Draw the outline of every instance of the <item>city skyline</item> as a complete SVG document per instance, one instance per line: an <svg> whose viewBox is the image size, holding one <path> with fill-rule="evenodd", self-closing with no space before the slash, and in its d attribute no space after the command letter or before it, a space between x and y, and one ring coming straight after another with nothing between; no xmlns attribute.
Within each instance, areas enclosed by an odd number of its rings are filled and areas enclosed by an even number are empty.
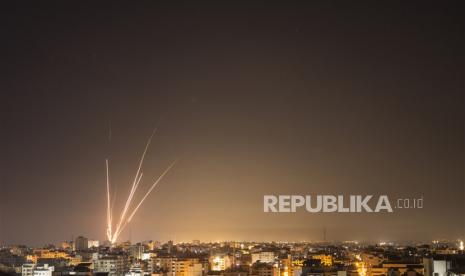
<svg viewBox="0 0 465 276"><path fill-rule="evenodd" d="M279 243L233 242L207 243L197 240L187 243L148 241L137 243L124 242L111 245L107 243L102 244L79 235L74 241L64 242L59 246L48 245L41 248L33 248L20 245L14 245L0 248L0 271L1 275L44 276L71 275L91 276L96 275L121 276L141 276L145 275L162 276L180 275L185 276L221 275L236 276L290 276L325 276L376 276L380 275L415 276L453 275L460 276L465 273L465 258L463 241L450 242L436 241L420 244L400 244L385 242L374 244L364 244L352 241L335 244L302 242L296 243Z"/></svg>
<svg viewBox="0 0 465 276"><path fill-rule="evenodd" d="M70 5L66 3L10 3L5 9L5 29L2 46L2 116L0 200L0 245L13 244L41 245L60 242L81 235L103 241L107 235L106 159L110 160L111 183L115 217L123 210L141 155L153 129L157 129L142 165L143 177L134 197L136 205L156 179L177 159L176 165L151 192L120 236L120 240L256 240L322 240L324 235L328 241L420 241L465 239L464 118L464 2L447 3L290 3L272 4L212 3L170 4L166 3ZM332 195L387 196L395 201L399 198L422 199L422 208L399 209L386 213L310 213L300 208L296 213L264 212L265 195Z"/></svg>

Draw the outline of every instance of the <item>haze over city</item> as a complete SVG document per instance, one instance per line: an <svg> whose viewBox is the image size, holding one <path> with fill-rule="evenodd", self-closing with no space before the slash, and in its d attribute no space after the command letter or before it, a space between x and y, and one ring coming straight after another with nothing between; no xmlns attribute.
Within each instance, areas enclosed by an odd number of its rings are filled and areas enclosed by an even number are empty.
<svg viewBox="0 0 465 276"><path fill-rule="evenodd" d="M352 3L263 4L219 3L178 5L163 3L94 3L90 6L74 3L12 3L4 8L2 44L2 109L0 204L0 244L24 244L35 246L70 240L80 235L103 241L106 237L106 212L105 159L109 157L112 186L116 191L115 216L120 215L148 137L157 128L142 167L143 179L135 196L140 199L155 180L174 160L179 160L148 197L119 240L234 241L333 241L356 240L363 241L465 239L464 134L464 3L377 3L364 1ZM423 198L424 208L397 210L391 213L264 213L263 195L311 195L387 195L393 198Z"/></svg>

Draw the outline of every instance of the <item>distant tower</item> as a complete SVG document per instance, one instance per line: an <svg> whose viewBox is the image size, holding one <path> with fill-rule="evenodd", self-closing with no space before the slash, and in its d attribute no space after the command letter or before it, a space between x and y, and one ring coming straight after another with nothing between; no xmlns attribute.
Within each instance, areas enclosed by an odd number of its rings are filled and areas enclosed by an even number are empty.
<svg viewBox="0 0 465 276"><path fill-rule="evenodd" d="M74 250L79 251L88 249L88 240L87 238L82 236L79 236L75 239L74 244Z"/></svg>

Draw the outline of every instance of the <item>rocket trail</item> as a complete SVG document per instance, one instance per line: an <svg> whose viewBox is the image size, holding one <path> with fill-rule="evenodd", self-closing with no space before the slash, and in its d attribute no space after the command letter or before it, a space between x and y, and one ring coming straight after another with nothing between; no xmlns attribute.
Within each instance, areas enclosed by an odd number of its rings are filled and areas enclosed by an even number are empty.
<svg viewBox="0 0 465 276"><path fill-rule="evenodd" d="M107 196L107 237L110 238L112 237L112 225L111 208L110 189L109 170L109 162L107 157L106 162L106 176Z"/></svg>
<svg viewBox="0 0 465 276"><path fill-rule="evenodd" d="M153 131L146 144L143 152L138 164L137 170L132 183L130 191L120 215L118 222L114 225L113 211L116 199L116 188L113 192L110 187L109 166L109 158L106 158L106 181L107 203L107 229L106 233L109 241L114 244L124 229L131 221L134 216L143 203L157 185L172 168L176 164L177 160L174 161L155 181L136 206L132 211L130 211L132 204L143 175L141 169L147 152L157 128L156 127ZM109 134L108 139L111 144L111 121L109 124ZM111 192L113 193L111 197Z"/></svg>
<svg viewBox="0 0 465 276"><path fill-rule="evenodd" d="M109 210L109 216L110 218L108 222L107 231L107 236L109 241L111 241L113 238L112 228L113 222L113 213L114 207L116 200L117 195L117 191L116 187L115 187L111 201L111 207ZM108 193L107 196L109 196L110 192L108 189ZM107 159L107 165L109 161ZM108 169L108 164L107 167ZM107 211L108 213L108 208ZM108 175L108 172L107 173Z"/></svg>
<svg viewBox="0 0 465 276"><path fill-rule="evenodd" d="M110 190L109 168L109 158L106 158L106 178L107 198L107 236L110 240L112 236L112 214L113 204L111 203ZM111 119L109 120L108 129L108 140L109 146L111 143ZM114 204L114 200L113 198L113 202Z"/></svg>
<svg viewBox="0 0 465 276"><path fill-rule="evenodd" d="M134 209L128 218L120 228L116 231L113 237L115 242L119 235L124 229L131 220L136 213L139 208L148 196L157 185L170 170L176 163L177 161L176 159L156 180L144 196L139 203Z"/></svg>
<svg viewBox="0 0 465 276"><path fill-rule="evenodd" d="M133 216L134 216L138 209L151 192L163 178L176 163L178 161L176 160L157 178L157 179L153 184L146 194L144 196L131 214L128 219L128 222L130 222Z"/></svg>
<svg viewBox="0 0 465 276"><path fill-rule="evenodd" d="M135 177L133 182L132 187L124 208L121 214L120 220L116 228L115 234L119 233L120 231L121 226L125 219L126 215L127 212L132 200L132 198L136 189L141 178L141 175L139 178L139 175L145 156L146 153L154 135L157 129L156 127L147 141L144 151L141 157Z"/></svg>
<svg viewBox="0 0 465 276"><path fill-rule="evenodd" d="M116 233L120 232L119 229L121 228L121 224L124 222L125 216L132 202L134 195L143 175L142 171L138 176L138 177L132 188L128 197L128 199L125 205L119 222L116 229Z"/></svg>
<svg viewBox="0 0 465 276"><path fill-rule="evenodd" d="M113 239L112 243L116 242L116 241L119 236L119 235L124 229L128 222L129 221L123 221L124 217L123 219L122 217L115 232L113 235ZM139 175L138 179L135 186L133 187L135 187L131 192L129 196L130 198L130 202L132 202L134 195L135 191L139 185L140 181L142 177L143 173L141 172ZM129 207L129 204L128 207L126 210L126 213Z"/></svg>
<svg viewBox="0 0 465 276"><path fill-rule="evenodd" d="M133 193L131 198L134 196L135 192L138 187L140 182L143 175L142 171L139 175L139 177L136 183Z"/></svg>
<svg viewBox="0 0 465 276"><path fill-rule="evenodd" d="M118 187L115 187L113 194L112 202L110 212L111 216L112 216L114 208L114 207L116 200L117 194L117 190L116 188Z"/></svg>

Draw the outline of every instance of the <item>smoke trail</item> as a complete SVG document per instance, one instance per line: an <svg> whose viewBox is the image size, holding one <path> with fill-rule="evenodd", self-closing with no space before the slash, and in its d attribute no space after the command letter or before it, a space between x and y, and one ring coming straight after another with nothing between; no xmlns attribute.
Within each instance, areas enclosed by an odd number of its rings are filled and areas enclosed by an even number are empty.
<svg viewBox="0 0 465 276"><path fill-rule="evenodd" d="M110 212L111 216L112 216L114 208L115 202L116 202L117 192L117 187L116 185L113 193L111 208Z"/></svg>
<svg viewBox="0 0 465 276"><path fill-rule="evenodd" d="M123 211L125 215L126 214L132 202L132 200L136 191L137 187L138 187L140 182L143 175L143 173L141 172L138 177L136 181L134 186L133 186L131 190L128 198L127 205L126 204ZM124 220L124 216L122 216L121 219L122 220ZM121 225L121 220L120 222Z"/></svg>
<svg viewBox="0 0 465 276"><path fill-rule="evenodd" d="M132 218L135 214L143 202L151 192L156 186L163 178L176 163L177 161L176 159L158 178L153 184L146 194L144 196L142 199L131 214L128 219L128 222L130 222Z"/></svg>
<svg viewBox="0 0 465 276"><path fill-rule="evenodd" d="M107 157L106 162L106 176L107 196L107 235L110 240L112 236L112 225L111 208L110 189L109 170L109 161Z"/></svg>
<svg viewBox="0 0 465 276"><path fill-rule="evenodd" d="M149 138L141 158L138 167L132 186L131 190L123 210L121 214L120 220L117 225L115 233L121 232L120 231L121 226L125 219L126 214L130 205L134 193L137 188L138 184L138 181L140 181L139 174L147 151L153 137L157 129L156 127Z"/></svg>
<svg viewBox="0 0 465 276"><path fill-rule="evenodd" d="M135 192L138 187L140 182L143 175L143 173L141 172L137 181L132 195L131 198L134 196Z"/></svg>
<svg viewBox="0 0 465 276"><path fill-rule="evenodd" d="M136 213L137 211L144 201L152 191L163 178L176 163L177 161L176 159L156 180L152 185L151 187L144 196L139 203L135 208L128 218L124 223L114 234L113 239L115 240L111 241L114 243L116 241L120 234L131 220Z"/></svg>

